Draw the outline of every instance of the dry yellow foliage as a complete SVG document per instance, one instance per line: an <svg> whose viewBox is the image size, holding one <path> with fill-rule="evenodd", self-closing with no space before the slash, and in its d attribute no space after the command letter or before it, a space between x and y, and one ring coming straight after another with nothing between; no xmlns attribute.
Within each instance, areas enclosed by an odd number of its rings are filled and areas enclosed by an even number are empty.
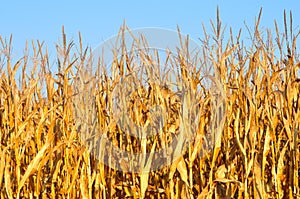
<svg viewBox="0 0 300 199"><path fill-rule="evenodd" d="M181 53L172 60L171 54L166 57L179 69L179 78L192 89L181 104L181 92L173 92L167 87L150 82L147 88L142 86L131 94L126 106L131 108L127 112L134 120L127 125L135 124L140 128L155 124L159 118L148 110L154 105L159 105L163 112L169 112L162 117L167 124L156 135L144 138L141 142L135 137L124 134L112 112L112 93L119 80L129 73L136 63L132 63L133 58L129 52L120 58L114 60L112 77L104 76L94 85L84 82L77 89L73 83L78 80L80 73L90 54L88 48L84 49L80 34L78 47L73 41L68 42L64 31L62 44L57 46L58 54L58 70L57 74L50 70L49 56L42 42L32 43L32 57L27 55L14 63L11 57L12 39L7 41L0 37L2 46L0 52L0 198L182 198L300 198L300 76L299 72L300 66L299 54L296 50L298 33L294 33L291 19L289 33L285 15L285 35L280 34L276 25L275 39L268 31L266 36L259 29L260 14L251 37L252 46L244 46L240 33L236 37L230 32L228 42L224 41L222 25L218 16L216 25L212 24L213 33L210 37L205 30L202 64L212 65L219 73L215 78L219 78L222 84L218 85L225 91L226 105L224 125L220 137L208 134L212 111L213 94L206 89L197 68L188 69ZM184 126L187 115L180 115L180 108L191 104L189 96L195 96L197 88L201 88L197 98L201 116L196 120L195 139L185 147L183 156L162 168L151 171L151 167L157 163L153 153L169 145L175 140L179 140L178 145L170 149L177 152L182 150L180 129ZM99 132L105 135L114 146L130 153L152 153L138 162L143 166L143 172L122 172L106 165L99 158L104 150L108 153L114 149L107 145L106 139L91 144L99 147L100 153L91 153L78 133L84 130L92 133L84 135L87 140L99 135L92 132ZM86 96L95 96L94 101L78 100L78 89L87 91ZM138 166L124 158L118 163L126 170ZM157 57L147 57L145 51L142 60L148 63L157 61ZM90 119L86 123L76 124L76 119ZM212 139L216 143L209 149ZM111 156L112 165L114 160Z"/></svg>

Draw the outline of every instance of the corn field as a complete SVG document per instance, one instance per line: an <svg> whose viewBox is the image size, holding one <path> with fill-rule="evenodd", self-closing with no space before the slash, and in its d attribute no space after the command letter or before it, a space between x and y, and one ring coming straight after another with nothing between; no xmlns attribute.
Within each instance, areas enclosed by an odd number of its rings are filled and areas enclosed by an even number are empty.
<svg viewBox="0 0 300 199"><path fill-rule="evenodd" d="M196 125L194 141L187 145L181 158L161 168L147 172L131 172L121 171L99 161L89 150L79 133L84 127L78 123L93 111L95 112L89 128L106 135L112 144L129 152L154 152L166 146L173 140L179 140L180 112L180 103L174 94L166 88L149 83L148 88L140 87L131 97L128 113L136 124L143 126L152 121L146 110L151 105L161 105L164 110L172 110L165 117L168 122L162 129L162 133L140 141L133 136L126 135L116 122L113 114L111 93L116 83L129 74L135 66L133 54L128 51L120 57L115 57L111 65L113 73L98 77L96 72L91 72L90 77L95 76L96 84L78 83L92 53L91 48L85 47L80 33L77 41L68 41L63 29L61 43L56 46L57 52L56 73L51 68L51 61L45 44L39 41L26 44L25 55L15 62L12 57L12 38L6 39L1 37L0 58L1 67L0 74L0 198L7 198L192 198L196 199L207 198L300 198L300 62L297 50L297 37L300 32L293 27L292 15L284 15L284 29L281 33L275 21L273 33L269 30L260 30L260 13L253 29L248 28L250 44L246 45L241 38L242 31L235 35L223 27L218 15L216 23L211 23L211 35L203 26L204 36L201 40L202 47L201 64L211 65L217 72L225 94L225 119L220 136L213 147L202 156L197 155L203 151L201 147L208 136L207 132L212 112L211 93L202 85L201 76L197 67L187 67L183 50L179 48L178 54L169 54L159 61L171 60L178 72L183 85L190 85L191 91L201 87L197 101L202 113ZM142 52L140 63L156 63L159 58L159 54L147 56L147 52ZM78 97L78 84L84 90L88 89L87 96L93 96L93 103L84 100ZM100 151L111 151L108 145L100 145ZM85 108L87 103L92 103L89 110ZM125 162L121 167L129 167Z"/></svg>

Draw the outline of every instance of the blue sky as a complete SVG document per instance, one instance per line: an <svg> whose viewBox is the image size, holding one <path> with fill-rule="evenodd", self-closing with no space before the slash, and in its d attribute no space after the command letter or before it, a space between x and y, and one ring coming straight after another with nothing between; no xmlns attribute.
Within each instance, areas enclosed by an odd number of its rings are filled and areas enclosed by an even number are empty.
<svg viewBox="0 0 300 199"><path fill-rule="evenodd" d="M263 11L261 26L267 28L274 28L274 19L277 19L282 31L283 17L284 8L288 11L293 10L294 26L299 28L300 20L300 1L269 1L258 1L228 0L219 1L215 0L211 1L164 1L162 0L144 1L55 1L57 0L43 2L39 1L27 0L29 1L3 1L1 4L0 19L0 36L8 38L11 33L13 36L13 51L15 56L21 57L24 49L26 40L41 40L46 42L51 54L55 54L55 44L61 36L61 28L64 24L68 39L73 38L77 41L78 30L82 34L85 45L89 45L95 47L105 39L117 33L124 20L130 28L153 27L158 27L176 30L176 26L179 25L182 32L188 34L194 39L201 37L202 33L202 22L209 28L209 19L215 19L217 4L219 7L222 21L228 27L232 26L236 34L239 28L244 28L244 21L253 28L254 23L254 19L258 14L261 6ZM245 38L247 36L246 31L244 31Z"/></svg>

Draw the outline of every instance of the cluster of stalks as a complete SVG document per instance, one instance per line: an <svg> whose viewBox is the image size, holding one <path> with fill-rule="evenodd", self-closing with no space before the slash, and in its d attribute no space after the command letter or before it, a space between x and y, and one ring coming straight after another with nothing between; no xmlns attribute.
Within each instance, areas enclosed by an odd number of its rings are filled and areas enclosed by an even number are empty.
<svg viewBox="0 0 300 199"><path fill-rule="evenodd" d="M79 45L67 40L63 30L62 44L57 45L57 72L53 72L47 50L42 42L33 42L30 48L32 51L14 63L11 57L12 39L6 40L0 37L2 46L0 50L1 75L0 84L0 198L7 198L200 198L300 198L300 64L297 52L297 37L300 33L293 30L291 14L289 24L284 13L284 32L280 33L275 21L275 32L259 30L260 12L253 31L249 33L251 44L246 46L241 38L242 30L235 37L231 30L227 36L218 15L216 23L212 23L212 34L208 34L204 27L204 37L201 41L201 55L197 62L186 62L185 40L177 53L169 53L161 59L157 53L149 55L147 51L139 52L139 62L135 63L136 55L130 51L131 47L119 57L115 57L111 65L111 73L100 74L99 70L83 73L93 52L84 47L79 33ZM181 126L186 124L181 112L187 105L178 92L150 81L140 84L136 91L124 96L128 98L126 114L133 120L120 128L118 121L121 114L114 113L114 90L120 81L129 85L135 83L136 76L130 76L137 65L150 64L158 66L169 61L177 73L176 77L181 84L187 87L196 100L196 109L201 111L201 115L191 123L194 137L185 147L180 146L183 152L180 157L158 169L150 169L157 164L152 154L181 139ZM224 121L218 139L211 139L210 131L213 109L213 93L204 85L200 65L211 66L215 71L225 97ZM150 153L143 162L147 167L147 172L129 171L138 163L119 159L119 168L113 167L97 157L100 153L91 153L91 146L95 146L99 152L113 153L112 145L130 153ZM156 123L158 117L149 113L150 106L161 106L165 123L155 135L140 139L127 133L126 129L145 126ZM111 144L105 144L95 141L91 144L90 138L105 135ZM211 148L204 149L201 147L210 144L208 140L214 141ZM176 151L179 147L171 145L171 150ZM126 94L126 90L122 90L119 95ZM120 36L126 27L121 27ZM28 44L25 51L29 51Z"/></svg>

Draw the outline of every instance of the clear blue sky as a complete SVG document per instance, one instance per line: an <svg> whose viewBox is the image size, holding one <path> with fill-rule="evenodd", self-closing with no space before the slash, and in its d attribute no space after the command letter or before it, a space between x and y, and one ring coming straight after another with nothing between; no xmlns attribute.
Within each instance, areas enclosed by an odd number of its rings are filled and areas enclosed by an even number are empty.
<svg viewBox="0 0 300 199"><path fill-rule="evenodd" d="M73 38L77 41L78 30L82 33L85 46L88 45L95 47L105 39L117 33L124 20L130 28L151 27L158 27L172 29L176 30L177 23L181 28L182 32L188 34L195 39L201 37L202 33L202 21L209 27L209 19L215 19L217 5L219 5L221 16L223 23L234 28L236 34L239 27L244 27L244 20L248 24L253 27L254 23L254 19L258 14L261 6L263 9L262 21L261 26L267 28L274 28L274 19L277 19L282 31L283 17L284 8L288 11L293 10L294 26L299 28L300 20L300 1L283 0L270 1L247 0L199 1L166 1L162 0L144 1L72 1L38 1L28 0L26 1L4 1L1 3L0 20L0 35L7 38L13 33L13 51L15 56L21 57L24 49L26 40L38 39L45 41L50 50L51 54L55 54L55 44L61 36L61 28L64 24L68 38ZM244 35L247 36L246 31Z"/></svg>

